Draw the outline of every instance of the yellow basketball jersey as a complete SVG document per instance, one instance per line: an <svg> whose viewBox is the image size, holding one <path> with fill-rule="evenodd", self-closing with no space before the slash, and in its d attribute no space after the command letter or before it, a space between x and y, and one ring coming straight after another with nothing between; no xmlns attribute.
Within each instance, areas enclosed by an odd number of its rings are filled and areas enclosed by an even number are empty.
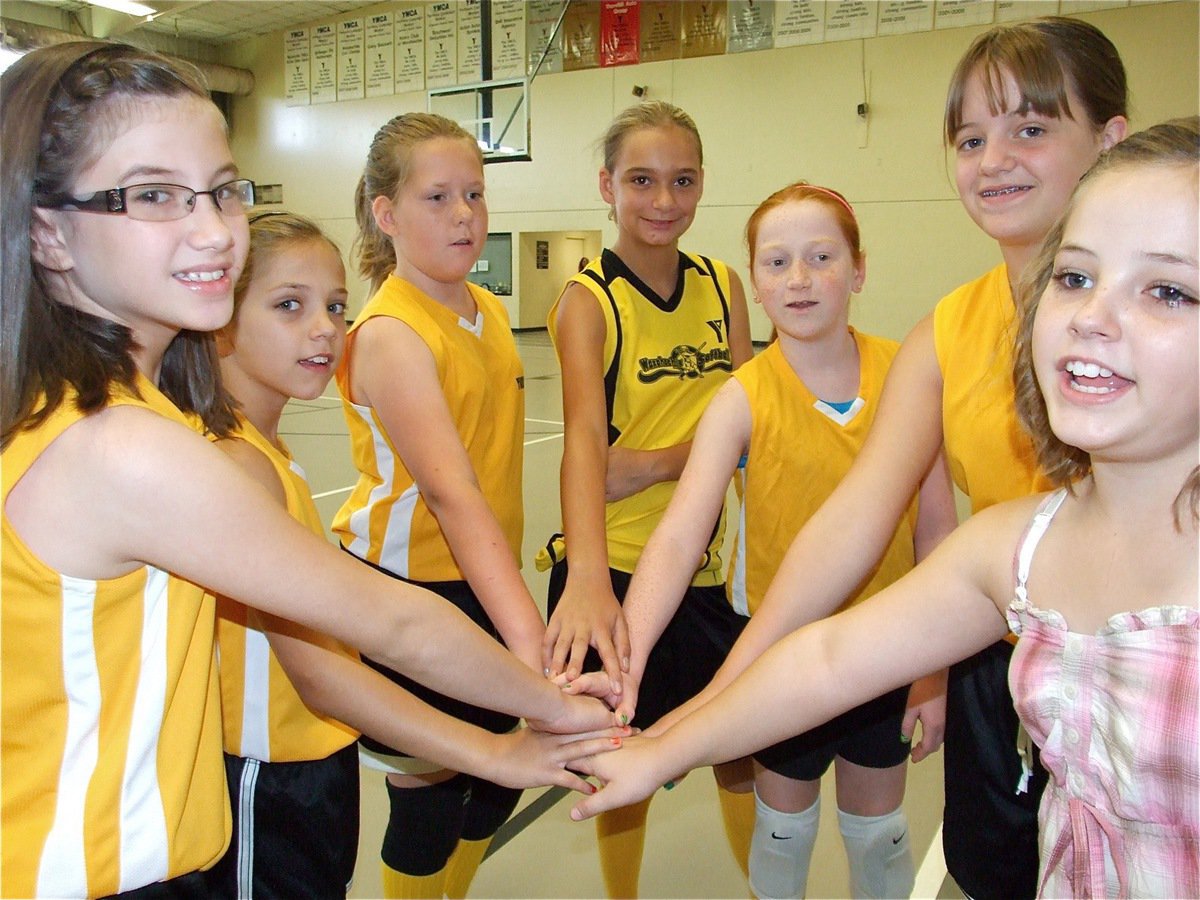
<svg viewBox="0 0 1200 900"><path fill-rule="evenodd" d="M777 340L733 374L748 396L752 424L747 461L742 473L742 501L729 576L726 583L727 594L736 611L745 616L755 613L794 537L838 485L852 465L872 425L885 377L899 345L893 341L852 331L860 358L859 396L844 414L814 396L788 363ZM915 496L893 534L883 557L847 606L862 601L899 578L914 566L913 536L918 513ZM836 552L853 552L853 548L842 548Z"/></svg>
<svg viewBox="0 0 1200 900"><path fill-rule="evenodd" d="M214 603L201 588L148 565L109 581L86 580L53 571L31 552L4 515L0 532L0 741L0 793L2 801L0 893L7 897L100 896L128 890L207 867L220 857L229 841L231 823L221 748L221 723L213 649ZM70 391L56 411L32 431L18 432L0 458L5 505L11 489L58 436L82 418ZM110 404L142 406L191 429L190 421L146 379L138 380L142 400L117 387Z"/></svg>
<svg viewBox="0 0 1200 900"><path fill-rule="evenodd" d="M227 753L268 762L291 762L323 759L356 740L358 732L331 718L318 715L304 704L272 649L253 612L236 600L220 596L217 600L218 667L222 701L225 748ZM231 439L242 439L269 458L284 489L288 513L319 536L325 535L302 468L283 450L266 439L249 421L239 414L239 429ZM357 652L328 636L293 623L288 633L356 660Z"/></svg>
<svg viewBox="0 0 1200 900"><path fill-rule="evenodd" d="M395 318L407 324L427 345L434 358L443 395L481 489L501 527L519 566L523 526L522 475L524 425L524 374L504 307L489 291L468 284L478 311L476 322L470 324L405 280L392 274L370 300L348 333L346 352L336 377L349 429L354 460L360 474L356 488L334 518L333 529L343 545L355 555L404 578L420 581L464 580L440 526L373 408L350 402L349 379L354 357L356 331L366 322L380 315Z"/></svg>
<svg viewBox="0 0 1200 900"><path fill-rule="evenodd" d="M571 280L592 291L605 318L605 385L610 445L642 450L661 449L691 440L704 408L733 370L729 341L729 276L725 264L699 256L679 253L679 276L674 296L661 299L609 249ZM666 508L676 483L667 481L606 505L606 527L610 567L632 574L645 545ZM696 585L720 584L724 511L692 583ZM557 301L549 314L550 336L556 340Z"/></svg>
<svg viewBox="0 0 1200 900"><path fill-rule="evenodd" d="M1049 490L1052 486L1038 468L1034 447L1016 417L1012 370L1016 327L1016 312L1005 265L1000 265L985 275L956 289L940 301L934 311L934 336L937 356L943 379L943 429L947 457L954 482L970 499L973 513L1003 501Z"/></svg>

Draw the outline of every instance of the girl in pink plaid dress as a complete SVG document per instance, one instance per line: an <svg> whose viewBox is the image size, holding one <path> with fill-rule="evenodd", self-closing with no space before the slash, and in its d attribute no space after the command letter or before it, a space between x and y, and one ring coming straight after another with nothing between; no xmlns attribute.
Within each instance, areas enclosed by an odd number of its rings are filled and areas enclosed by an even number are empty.
<svg viewBox="0 0 1200 900"><path fill-rule="evenodd" d="M1197 540L1200 515L1200 333L1197 204L1200 125L1195 117L1154 126L1109 150L1081 182L1063 218L1051 231L1019 291L1021 317L1015 368L1018 411L1058 492L997 505L969 519L911 573L864 604L795 632L774 645L725 690L656 737L639 737L586 765L606 786L576 806L575 819L632 802L688 769L735 758L815 725L865 700L975 652L1013 628L1020 636L1009 672L1015 705L1051 777L1040 806L1040 896L1196 897L1200 895L1200 692Z"/></svg>

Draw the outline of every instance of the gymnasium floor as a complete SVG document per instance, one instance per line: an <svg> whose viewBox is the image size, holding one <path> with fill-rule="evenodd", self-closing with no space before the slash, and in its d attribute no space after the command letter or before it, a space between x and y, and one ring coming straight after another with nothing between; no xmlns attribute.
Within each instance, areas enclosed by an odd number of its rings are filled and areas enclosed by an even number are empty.
<svg viewBox="0 0 1200 900"><path fill-rule="evenodd" d="M572 799L555 791L527 790L516 815L497 840L508 839L485 860L469 895L478 898L591 898L604 896L592 823L572 823L567 815ZM710 769L694 772L671 792L660 791L651 809L640 887L644 898L743 898L751 896L726 844ZM526 374L525 509L524 574L538 603L544 604L546 576L533 569L533 556L559 524L558 468L562 450L560 377L553 349L544 331L516 335ZM290 404L281 423L281 434L306 472L326 527L355 481L340 403L332 386L321 399ZM916 898L961 897L946 875L940 849L940 821L943 801L941 754L910 768L905 804L917 871ZM380 892L378 850L388 811L382 775L363 769L362 818L359 858L351 898L378 897ZM847 897L846 865L837 826L832 780L825 787L820 834L810 875L808 897Z"/></svg>

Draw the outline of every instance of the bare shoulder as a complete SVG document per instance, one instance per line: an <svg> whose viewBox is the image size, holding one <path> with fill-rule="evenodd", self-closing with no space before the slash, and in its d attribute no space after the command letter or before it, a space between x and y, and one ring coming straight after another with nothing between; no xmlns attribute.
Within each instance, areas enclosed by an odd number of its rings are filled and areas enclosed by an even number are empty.
<svg viewBox="0 0 1200 900"><path fill-rule="evenodd" d="M263 486L281 503L286 505L286 495L281 481L273 463L261 450L245 440L234 437L217 441L215 446L252 478Z"/></svg>
<svg viewBox="0 0 1200 900"><path fill-rule="evenodd" d="M1047 495L1040 494L1016 499L995 505L973 515L962 524L943 545L948 553L961 554L971 561L981 584L985 584L994 600L1006 606L1011 597L1013 585L1014 560L1022 538L1040 504Z"/></svg>

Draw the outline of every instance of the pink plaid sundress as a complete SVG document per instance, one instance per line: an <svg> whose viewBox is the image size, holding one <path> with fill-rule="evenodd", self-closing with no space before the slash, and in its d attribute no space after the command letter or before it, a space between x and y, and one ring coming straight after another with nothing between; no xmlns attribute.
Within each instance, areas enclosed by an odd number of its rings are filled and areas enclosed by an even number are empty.
<svg viewBox="0 0 1200 900"><path fill-rule="evenodd" d="M1039 809L1040 854L1039 897L1200 897L1200 683L1197 658L1200 610L1182 606L1166 606L1115 615L1094 635L1073 633L1057 611L1036 607L1028 598L1025 587L1034 550L1067 493L1061 489L1041 504L1018 550L1016 596L1008 610L1009 625L1019 636L1008 678L1019 717L1041 752L1041 761L1051 775Z"/></svg>

